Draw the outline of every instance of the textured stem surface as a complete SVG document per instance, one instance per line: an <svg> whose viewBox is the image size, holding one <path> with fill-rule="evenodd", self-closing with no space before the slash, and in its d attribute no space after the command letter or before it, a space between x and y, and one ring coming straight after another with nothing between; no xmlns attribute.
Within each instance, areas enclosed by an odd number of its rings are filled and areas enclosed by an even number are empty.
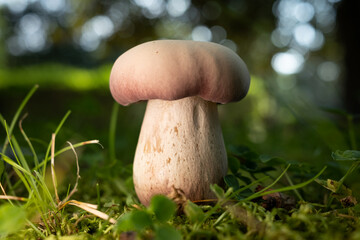
<svg viewBox="0 0 360 240"><path fill-rule="evenodd" d="M170 193L174 187L182 190L189 200L197 200L206 199L214 197L209 187L210 183L222 184L223 178L227 171L227 157L217 111L217 104L206 101L199 97L189 97L174 101L154 100L149 100L143 122L135 155L133 171L133 176L136 192L140 200L144 205L148 205L151 197L156 194L162 194L166 195Z"/></svg>

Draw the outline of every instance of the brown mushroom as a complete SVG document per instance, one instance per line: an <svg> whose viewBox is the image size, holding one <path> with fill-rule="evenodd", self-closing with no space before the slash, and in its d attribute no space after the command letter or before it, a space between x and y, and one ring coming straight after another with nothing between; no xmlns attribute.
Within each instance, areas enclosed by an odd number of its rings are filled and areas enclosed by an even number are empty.
<svg viewBox="0 0 360 240"><path fill-rule="evenodd" d="M220 184L227 171L227 156L217 112L217 103L225 103L241 100L247 93L250 82L250 77L246 66L239 56L231 50L216 43L175 40L158 40L139 45L122 54L116 61L112 69L110 79L110 86L111 92L116 101L123 105L127 105L143 100L148 100L146 111L142 125L133 166L133 176L136 193L143 204L148 205L151 197L156 194L169 194L174 187L183 191L189 200L200 200L214 197L209 186L215 183Z"/></svg>

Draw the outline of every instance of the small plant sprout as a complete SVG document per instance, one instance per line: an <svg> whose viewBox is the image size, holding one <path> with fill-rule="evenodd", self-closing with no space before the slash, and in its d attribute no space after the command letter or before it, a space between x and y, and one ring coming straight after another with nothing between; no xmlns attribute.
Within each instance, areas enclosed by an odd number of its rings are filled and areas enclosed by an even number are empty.
<svg viewBox="0 0 360 240"><path fill-rule="evenodd" d="M237 54L228 48L216 43L173 40L160 40L145 43L135 47L126 52L117 59L112 69L110 79L110 91L117 102L125 106L143 100L149 99L136 150L133 168L133 178L136 192L140 200L144 205L148 205L152 196L156 194L169 195L174 187L184 192L186 197L191 200L200 200L214 197L209 184L221 184L227 171L227 157L217 111L217 103L227 103L241 100L247 93L250 82L249 72L245 64Z"/></svg>

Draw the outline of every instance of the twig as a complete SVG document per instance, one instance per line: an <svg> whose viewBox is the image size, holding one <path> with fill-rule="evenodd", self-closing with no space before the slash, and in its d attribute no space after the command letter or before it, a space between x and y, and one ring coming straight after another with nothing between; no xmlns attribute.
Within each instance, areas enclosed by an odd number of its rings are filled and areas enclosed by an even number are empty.
<svg viewBox="0 0 360 240"><path fill-rule="evenodd" d="M52 178L57 204L58 202L58 209L59 211L69 204L70 205L76 206L86 211L91 213L96 216L108 221L113 224L115 224L116 220L112 218L111 218L106 214L98 210L97 209L97 205L87 203L74 200L69 200L70 197L77 191L78 181L81 177L80 176L80 169L79 165L78 156L76 152L74 147L69 141L67 142L70 146L75 155L77 168L77 175L76 182L73 189L63 201L60 201L57 191L57 186L55 172L54 164L55 148L55 138L56 134L54 133L52 134L51 151L51 168ZM102 146L98 141L99 140L94 140L90 141L84 142L84 144L96 143Z"/></svg>
<svg viewBox="0 0 360 240"><path fill-rule="evenodd" d="M58 209L59 211L69 204L80 208L96 216L108 221L112 224L113 224L117 223L115 219L111 218L106 214L96 209L99 207L96 205L78 201L76 200L69 200L72 195L77 191L78 183L79 179L81 178L80 173L80 169L79 165L78 156L72 143L68 141L67 142L70 146L75 155L77 170L77 175L76 182L73 189L63 201L60 201L56 190L56 182L54 166L54 150L55 134L53 134L51 153L51 161L53 182L54 184L56 197L58 202ZM94 143L99 144L102 148L102 145L97 141L99 140L93 140L89 141L83 143L85 144L89 144Z"/></svg>
<svg viewBox="0 0 360 240"><path fill-rule="evenodd" d="M4 195L0 195L0 199L2 199L9 200L11 204L12 204L10 200L26 201L29 199L21 197L13 196L8 196L5 191L5 190L0 182L0 189L2 190L3 194Z"/></svg>
<svg viewBox="0 0 360 240"><path fill-rule="evenodd" d="M5 190L2 185L0 181L0 187L4 195L6 196L6 194Z"/></svg>
<svg viewBox="0 0 360 240"><path fill-rule="evenodd" d="M60 200L57 191L57 184L54 165L54 160L55 144L55 133L53 133L52 136L51 153L51 171L53 184L56 198L57 203L60 203Z"/></svg>
<svg viewBox="0 0 360 240"><path fill-rule="evenodd" d="M78 180L81 178L80 173L80 169L79 165L78 156L72 144L70 143L72 142L67 141L68 145L69 144L73 151L75 156L77 168L77 175L76 182L73 189L72 190L69 194L62 202L67 202L74 193L77 192Z"/></svg>
<svg viewBox="0 0 360 240"><path fill-rule="evenodd" d="M26 201L29 199L22 197L13 196L5 195L0 195L0 199L9 200L25 201Z"/></svg>

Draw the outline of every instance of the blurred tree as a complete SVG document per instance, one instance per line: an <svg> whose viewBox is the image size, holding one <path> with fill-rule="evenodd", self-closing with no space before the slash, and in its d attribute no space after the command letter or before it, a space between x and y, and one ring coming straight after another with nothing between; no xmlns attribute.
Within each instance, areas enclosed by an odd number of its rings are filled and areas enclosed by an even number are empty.
<svg viewBox="0 0 360 240"><path fill-rule="evenodd" d="M269 45L269 43L259 43L263 36L267 37L274 27L273 16L271 10L273 1L264 2L257 0L250 3L245 1L231 0L224 1L214 0L210 1L198 0L194 1L186 0L155 0L151 1L137 0L129 0L117 1L113 0L99 1L88 0L84 1L57 0L52 3L42 0L28 2L23 6L15 7L15 3L8 2L3 8L4 15L10 30L2 38L6 41L8 66L18 66L24 64L46 61L55 61L84 66L92 66L100 64L107 60L112 61L122 52L131 47L145 41L162 38L189 39L212 41L223 44L239 52L241 56L250 61L250 56L254 56L258 62L266 59L253 53L255 48L260 46ZM268 61L264 64L253 64L259 70L269 66ZM269 54L268 49L260 55Z"/></svg>
<svg viewBox="0 0 360 240"><path fill-rule="evenodd" d="M338 107L342 105L341 101L337 96L342 83L339 79L342 54L339 43L334 37L337 5L343 5L343 20L339 19L339 33L343 36L345 48L350 50L345 52L351 55L358 46L352 34L359 29L351 29L350 19L358 4L350 1L330 0L277 0L265 1L225 0L106 0L102 1L88 0L83 1L63 0L45 1L47 0L19 1L4 0L0 5L7 28L0 36L6 51L6 62L9 67L45 62L57 62L84 67L95 67L108 62L112 62L124 51L142 42L161 38L188 39L218 42L236 51L247 63L251 73L266 79L270 79L275 88L286 91L295 88L319 105ZM357 80L346 80L343 85L346 90L345 101L352 111L358 107L359 99ZM346 56L345 68L349 71L346 79L356 79L355 70L358 62L352 57Z"/></svg>
<svg viewBox="0 0 360 240"><path fill-rule="evenodd" d="M250 1L238 0L87 0L80 1L72 0L0 0L0 7L4 26L1 30L0 40L5 51L6 69L0 72L0 86L20 87L22 82L29 84L41 82L43 88L74 90L101 89L98 93L107 95L100 102L113 102L108 92L108 76L112 62L123 52L136 45L146 41L165 38L178 39L191 39L199 41L210 41L225 45L239 54L247 64L252 75L251 90L248 97L240 104L221 108L224 115L233 117L223 118L225 140L230 143L252 144L266 152L280 155L292 149L294 158L307 158L310 162L312 156L323 154L328 155L329 149L345 149L341 135L333 125L320 114L318 106L341 107L344 101L337 96L342 89L341 73L343 64L342 46L336 37L336 13L338 5L345 4L345 0L254 0ZM124 147L124 153L129 155L127 146L136 146L136 133L129 131ZM2 103L5 109L11 101L4 95ZM67 105L78 105L69 96ZM347 24L343 31L356 31ZM133 143L128 142L129 137L133 138ZM3 80L12 84L1 84ZM7 89L1 92L11 93Z"/></svg>
<svg viewBox="0 0 360 240"><path fill-rule="evenodd" d="M343 0L339 7L338 12L338 24L339 22L338 35L339 39L341 39L344 50L344 61L346 69L345 73L344 86L344 98L346 109L351 113L360 114L360 78L358 70L359 70L360 62L359 53L360 55L360 28L357 26L360 26L360 19L357 15L360 11L360 1Z"/></svg>
<svg viewBox="0 0 360 240"><path fill-rule="evenodd" d="M2 12L3 12L3 10L0 6L0 68L4 67L5 65L6 52L5 39L4 37L5 33L5 29L6 27Z"/></svg>

